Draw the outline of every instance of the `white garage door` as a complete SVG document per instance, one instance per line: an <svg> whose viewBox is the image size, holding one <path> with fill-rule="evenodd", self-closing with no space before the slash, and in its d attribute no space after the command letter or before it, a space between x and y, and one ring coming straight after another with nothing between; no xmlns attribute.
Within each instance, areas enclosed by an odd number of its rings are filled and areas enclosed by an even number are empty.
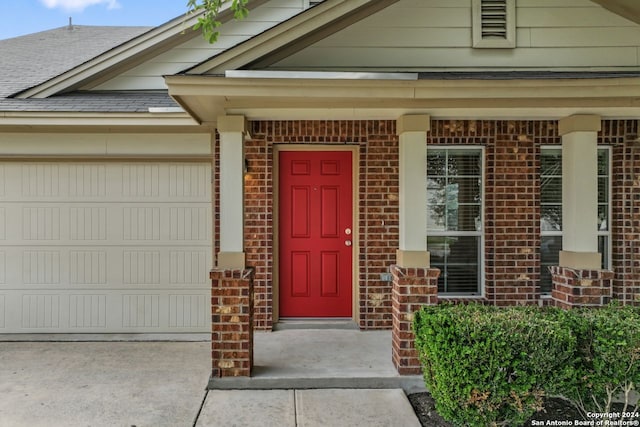
<svg viewBox="0 0 640 427"><path fill-rule="evenodd" d="M212 264L211 169L211 163L75 162L36 163L0 162L0 333L143 333L206 332L210 330L210 287L207 276Z"/></svg>

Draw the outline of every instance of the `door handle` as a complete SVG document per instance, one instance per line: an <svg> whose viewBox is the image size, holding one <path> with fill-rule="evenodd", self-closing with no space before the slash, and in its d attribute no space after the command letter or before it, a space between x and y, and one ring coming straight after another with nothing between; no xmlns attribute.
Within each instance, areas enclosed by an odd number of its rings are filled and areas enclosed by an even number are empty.
<svg viewBox="0 0 640 427"><path fill-rule="evenodd" d="M345 246L352 246L352 241L350 240L346 240L345 242Z"/></svg>

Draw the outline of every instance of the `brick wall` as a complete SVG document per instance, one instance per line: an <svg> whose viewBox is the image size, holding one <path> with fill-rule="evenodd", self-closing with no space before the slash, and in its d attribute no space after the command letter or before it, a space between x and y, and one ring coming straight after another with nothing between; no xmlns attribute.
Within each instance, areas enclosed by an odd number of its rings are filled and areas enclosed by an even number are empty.
<svg viewBox="0 0 640 427"><path fill-rule="evenodd" d="M485 147L485 165L484 188L485 210L484 236L485 240L485 302L498 305L537 304L539 299L540 243L540 200L539 187L540 145L559 143L556 122L548 121L529 122L521 121L451 121L432 121L432 129L427 139L430 146L445 145L450 146L469 145Z"/></svg>
<svg viewBox="0 0 640 427"><path fill-rule="evenodd" d="M212 313L212 334L211 338L212 352L212 378L227 377L250 376L253 365L253 330L250 326L253 320L253 270L247 269L245 270L214 270L209 274L212 281L211 301Z"/></svg>
<svg viewBox="0 0 640 427"><path fill-rule="evenodd" d="M290 145L297 144L351 145L359 148L358 182L354 184L358 192L358 202L356 208L359 224L359 259L354 260L359 269L358 282L360 327L367 329L387 329L391 327L391 282L380 281L380 273L388 272L389 266L395 262L395 251L398 247L398 140L395 134L395 121L269 121L265 122L253 122L251 130L252 139L244 144L249 172L245 180L245 248L248 265L255 268L254 288L256 293L254 322L257 329L270 330L273 326L273 312L274 294L273 283L274 249L273 187L274 144Z"/></svg>
<svg viewBox="0 0 640 427"><path fill-rule="evenodd" d="M611 301L612 293L612 281L614 274L612 271L599 270L579 270L568 268L554 266L550 268L553 282L552 295L553 305L561 308L568 309L579 307L600 307L607 304Z"/></svg>
<svg viewBox="0 0 640 427"><path fill-rule="evenodd" d="M403 268L393 264L391 271L393 276L392 301L393 326L392 331L392 360L400 375L416 375L422 373L422 366L414 343L415 337L412 328L415 312L425 305L436 305L438 301L438 277L440 273L439 269L409 268Z"/></svg>
<svg viewBox="0 0 640 427"><path fill-rule="evenodd" d="M395 251L398 247L398 139L395 133L395 121L262 121L251 123L252 140L247 141L245 150L249 168L246 184L245 246L248 266L255 268L255 327L269 331L273 325L273 247L273 157L275 144L349 144L359 148L358 181L356 185L358 192L359 249L358 270L360 328L366 329L391 328L391 283L380 281L380 273L386 272L395 261ZM472 145L485 147L485 302L498 305L521 304L535 304L539 302L540 240L539 175L541 146L561 144L556 121L434 120L426 142L431 145ZM612 209L612 264L615 275L613 286L614 297L640 304L640 176L640 146L631 142L638 133L638 121L604 121L598 143L612 145ZM216 249L219 229L216 215Z"/></svg>
<svg viewBox="0 0 640 427"><path fill-rule="evenodd" d="M612 145L612 263L612 268L615 273L613 284L613 298L640 306L640 145L633 141L637 139L638 133L638 121L608 120L603 122L603 128L600 134L599 143Z"/></svg>

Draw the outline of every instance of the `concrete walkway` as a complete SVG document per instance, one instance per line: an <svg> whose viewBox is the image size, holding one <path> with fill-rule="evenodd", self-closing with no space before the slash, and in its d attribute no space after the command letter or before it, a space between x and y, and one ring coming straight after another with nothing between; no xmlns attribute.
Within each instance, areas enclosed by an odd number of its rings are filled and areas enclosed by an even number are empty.
<svg viewBox="0 0 640 427"><path fill-rule="evenodd" d="M196 425L200 427L226 426L259 427L377 427L421 427L404 392L400 389L355 390L351 389L327 389L313 390L210 390Z"/></svg>
<svg viewBox="0 0 640 427"><path fill-rule="evenodd" d="M379 342L389 339L385 334L354 331L324 332L282 332L257 335L257 359L262 375L255 376L259 389L267 381L278 385L279 390L206 390L211 370L210 342L2 342L0 336L0 427L43 426L121 426L125 427L166 426L320 426L324 427L361 426L420 426L413 411L386 354L390 350ZM304 379L304 390L294 385Z"/></svg>

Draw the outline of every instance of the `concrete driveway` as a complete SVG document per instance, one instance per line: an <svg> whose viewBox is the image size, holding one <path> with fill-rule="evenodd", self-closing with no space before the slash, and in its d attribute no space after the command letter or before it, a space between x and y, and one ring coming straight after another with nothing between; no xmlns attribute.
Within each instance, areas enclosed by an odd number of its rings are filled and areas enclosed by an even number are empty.
<svg viewBox="0 0 640 427"><path fill-rule="evenodd" d="M206 395L206 387L210 373L210 342L0 342L0 427L37 426L192 426Z"/></svg>

